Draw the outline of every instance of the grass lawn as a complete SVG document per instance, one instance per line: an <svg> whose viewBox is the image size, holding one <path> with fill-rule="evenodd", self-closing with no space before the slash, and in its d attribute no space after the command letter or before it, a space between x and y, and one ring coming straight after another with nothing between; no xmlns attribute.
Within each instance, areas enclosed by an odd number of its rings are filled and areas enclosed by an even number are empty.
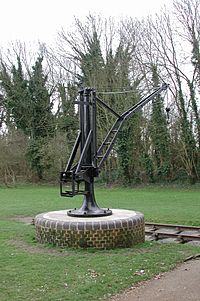
<svg viewBox="0 0 200 301"><path fill-rule="evenodd" d="M81 197L71 198L60 198L58 188L42 186L20 186L16 188L0 188L0 297L0 301L13 301L17 300L36 301L63 301L67 300L74 301L93 301L101 299L121 291L137 282L152 278L153 276L173 268L191 254L199 253L200 249L186 245L168 244L163 244L148 242L130 248L109 250L80 250L68 249L38 244L34 239L34 226L21 222L18 218L24 216L33 217L39 213L62 209L78 207L81 203ZM143 212L147 221L193 225L200 226L200 187L187 188L159 187L135 188L134 189L116 188L110 189L96 188L96 197L98 204L102 207L130 209ZM143 274L137 272L144 269Z"/></svg>

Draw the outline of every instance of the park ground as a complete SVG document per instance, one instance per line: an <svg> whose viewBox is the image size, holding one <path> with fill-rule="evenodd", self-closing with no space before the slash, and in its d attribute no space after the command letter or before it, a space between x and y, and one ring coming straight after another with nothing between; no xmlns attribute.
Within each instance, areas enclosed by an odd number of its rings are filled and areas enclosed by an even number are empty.
<svg viewBox="0 0 200 301"><path fill-rule="evenodd" d="M0 301L27 300L40 301L63 301L67 300L72 301L80 300L84 301L107 300L113 296L117 299L123 291L127 293L131 287L138 287L141 282L148 286L155 278L156 284L167 279L166 272L173 270L178 272L177 266L183 268L182 264L187 257L200 253L199 247L179 244L160 244L156 242L146 242L130 248L109 250L81 249L70 249L47 245L41 245L35 241L35 230L31 222L35 215L42 212L78 207L81 203L81 197L75 198L59 198L58 187L25 185L11 188L0 187L0 240L1 246L0 253L0 276L1 282ZM96 189L96 196L98 204L102 207L121 208L144 212L146 221L153 222L172 223L199 226L200 216L200 187L197 185L192 187L169 186L161 187L140 187L132 189L124 188L112 188L100 187ZM181 274L189 272L185 270Z"/></svg>

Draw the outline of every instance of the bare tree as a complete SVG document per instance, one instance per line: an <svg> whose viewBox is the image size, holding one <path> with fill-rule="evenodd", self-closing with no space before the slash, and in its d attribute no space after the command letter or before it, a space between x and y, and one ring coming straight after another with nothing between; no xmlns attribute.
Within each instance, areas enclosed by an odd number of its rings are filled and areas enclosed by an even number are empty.
<svg viewBox="0 0 200 301"><path fill-rule="evenodd" d="M185 79L187 83L189 90L191 105L193 111L194 117L196 124L196 129L198 144L200 149L200 116L198 107L197 103L196 82L198 85L198 89L200 93L200 0L175 0L174 3L175 10L175 14L179 22L182 26L181 36L187 41L188 41L191 47L191 53L190 57L193 67L194 67L193 71L192 80L185 76Z"/></svg>
<svg viewBox="0 0 200 301"><path fill-rule="evenodd" d="M173 103L176 105L178 112L178 117L180 125L180 140L182 144L182 152L180 152L182 161L184 165L188 175L192 181L198 179L198 173L197 169L198 161L197 151L195 137L193 129L199 123L190 119L191 113L193 115L196 101L195 94L195 87L194 82L196 69L192 67L190 60L187 59L187 66L186 63L186 53L182 47L179 33L172 17L165 10L162 15L153 20L149 19L148 22L148 26L145 28L147 41L148 41L144 47L145 51L145 56L149 62L146 66L148 68L153 59L161 72L160 71L161 78L168 78L167 81L171 83L170 88L174 99ZM190 73L186 68L190 63Z"/></svg>

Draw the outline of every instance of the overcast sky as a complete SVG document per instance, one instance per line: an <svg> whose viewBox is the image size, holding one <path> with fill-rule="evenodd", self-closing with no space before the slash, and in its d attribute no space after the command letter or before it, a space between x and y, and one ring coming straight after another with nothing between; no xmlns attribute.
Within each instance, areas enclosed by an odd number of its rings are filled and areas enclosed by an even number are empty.
<svg viewBox="0 0 200 301"><path fill-rule="evenodd" d="M2 46L8 42L18 40L31 42L39 40L43 42L53 41L58 31L63 27L66 29L73 24L74 15L82 19L90 13L96 13L106 17L110 16L119 17L131 16L139 18L151 14L158 13L163 5L169 6L174 0L99 0L52 0L1 0L0 3L1 12L0 21L0 37Z"/></svg>

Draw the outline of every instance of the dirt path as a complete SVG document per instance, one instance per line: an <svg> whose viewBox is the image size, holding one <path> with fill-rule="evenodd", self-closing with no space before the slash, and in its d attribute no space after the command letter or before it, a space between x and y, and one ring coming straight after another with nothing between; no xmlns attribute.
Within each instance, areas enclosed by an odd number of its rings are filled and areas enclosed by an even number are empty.
<svg viewBox="0 0 200 301"><path fill-rule="evenodd" d="M147 282L143 284L138 287L134 287L130 290L121 294L111 298L106 301L200 301L200 260L196 259L185 263L174 270L170 272L166 273L159 279L154 279Z"/></svg>

